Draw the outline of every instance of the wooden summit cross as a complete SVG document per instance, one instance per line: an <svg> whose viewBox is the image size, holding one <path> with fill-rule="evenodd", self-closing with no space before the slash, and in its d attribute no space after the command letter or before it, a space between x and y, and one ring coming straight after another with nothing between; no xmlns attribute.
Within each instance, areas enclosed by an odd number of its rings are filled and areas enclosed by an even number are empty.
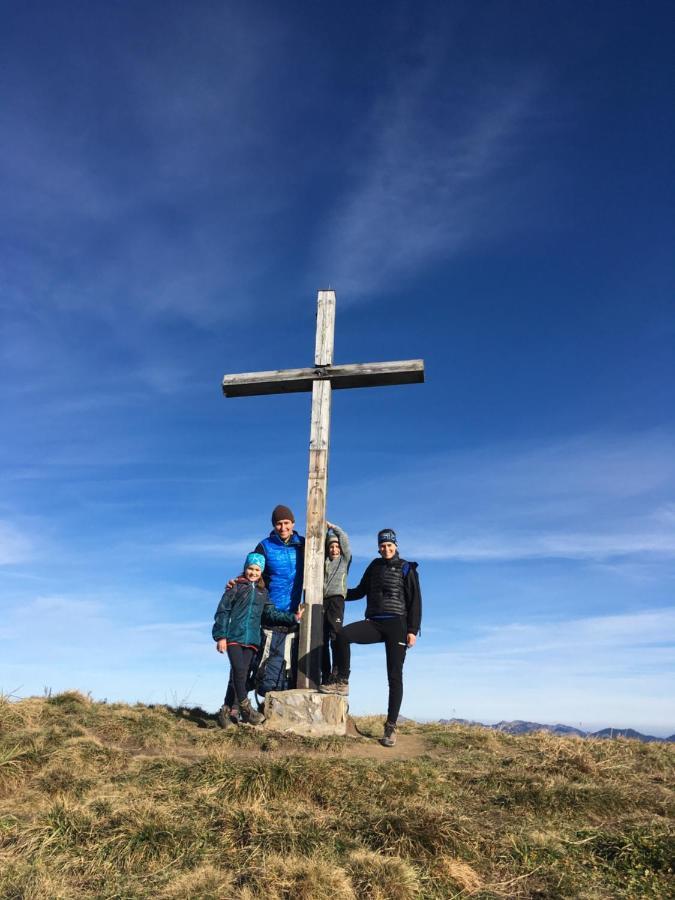
<svg viewBox="0 0 675 900"><path fill-rule="evenodd" d="M323 640L323 590L326 528L325 519L327 488L327 473L332 389L340 389L424 382L424 363L422 359L381 363L333 365L335 310L336 297L333 290L318 291L314 367L229 375L223 376L222 389L225 397L234 397L312 391L312 397L304 581L306 611L300 626L297 687L315 689L320 685L321 655Z"/></svg>

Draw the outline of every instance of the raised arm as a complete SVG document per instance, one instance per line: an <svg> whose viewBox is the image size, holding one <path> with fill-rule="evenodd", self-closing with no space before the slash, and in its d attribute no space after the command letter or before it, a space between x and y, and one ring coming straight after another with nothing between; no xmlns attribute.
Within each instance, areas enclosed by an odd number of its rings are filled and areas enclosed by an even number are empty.
<svg viewBox="0 0 675 900"><path fill-rule="evenodd" d="M342 551L342 554L348 566L350 565L352 558L351 548L347 532L332 522L331 527L337 536L339 540Z"/></svg>

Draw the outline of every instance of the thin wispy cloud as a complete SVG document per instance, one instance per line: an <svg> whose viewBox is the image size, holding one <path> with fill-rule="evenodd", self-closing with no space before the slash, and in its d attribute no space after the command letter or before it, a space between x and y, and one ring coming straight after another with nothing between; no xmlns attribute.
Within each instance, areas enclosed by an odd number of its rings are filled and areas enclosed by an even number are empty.
<svg viewBox="0 0 675 900"><path fill-rule="evenodd" d="M258 541L254 536L255 532L251 529L251 538L224 539L220 541L206 538L187 539L169 543L162 549L168 552L188 555L213 557L219 559L244 558L247 553L251 551Z"/></svg>
<svg viewBox="0 0 675 900"><path fill-rule="evenodd" d="M433 538L411 539L409 551L415 558L433 560L496 561L543 558L606 560L614 557L648 553L675 557L675 528L667 533L598 534L594 533L556 533L523 535L516 539L507 534L479 535L458 539L452 534L440 535L436 532Z"/></svg>
<svg viewBox="0 0 675 900"><path fill-rule="evenodd" d="M609 561L616 558L648 555L671 559L675 557L675 522L670 497L675 496L675 436L664 431L620 436L594 434L538 444L490 446L452 454L442 459L433 456L406 463L407 479L398 487L396 500L405 502L407 513L399 528L406 554L415 559L484 562L553 558L576 560ZM392 515L379 501L380 495L387 503L386 480L378 478L355 486L353 491L377 498L382 522ZM373 536L359 527L352 536L356 555L369 557L373 551ZM343 502L349 502L350 487L345 485Z"/></svg>
<svg viewBox="0 0 675 900"><path fill-rule="evenodd" d="M0 565L12 565L26 562L33 556L34 542L27 534L10 522L0 520Z"/></svg>
<svg viewBox="0 0 675 900"><path fill-rule="evenodd" d="M675 606L659 609L648 609L629 614L582 617L552 621L515 622L494 627L484 627L480 636L464 642L457 651L461 653L479 653L483 656L528 657L556 652L562 660L573 654L576 659L607 653L622 660L623 668L631 652L640 649L639 662L649 669L654 663L662 664L663 660L650 655L660 647L666 650L671 661L675 663Z"/></svg>
<svg viewBox="0 0 675 900"><path fill-rule="evenodd" d="M317 268L328 275L349 301L388 287L424 266L452 256L459 250L499 230L497 209L504 201L500 179L523 149L526 123L534 117L541 86L540 77L532 73L508 73L501 84L488 89L473 86L453 87L439 63L447 48L433 47L423 67L396 82L389 95L380 99L372 113L353 176L353 186L339 204L324 234Z"/></svg>
<svg viewBox="0 0 675 900"><path fill-rule="evenodd" d="M287 186L268 165L273 149L260 139L280 113L266 92L266 74L275 67L284 33L284 22L270 11L194 9L188 20L168 15L152 22L155 38L142 52L115 37L117 28L125 34L124 11L110 16L110 35L102 38L98 52L107 58L105 73L98 54L79 46L77 58L65 54L51 81L41 65L24 71L22 59L10 51L4 61L7 68L0 127L7 139L0 142L0 183L3 189L4 231L12 243L12 253L4 254L0 270L4 301L17 309L56 316L85 313L125 346L145 343L150 325L168 317L201 325L226 321L242 313L251 284L266 273L258 251L265 228L264 217L282 208L288 200ZM107 73L113 73L119 93L111 104ZM89 78L74 78L71 66L82 66ZM60 79L67 82L69 90L59 94Z"/></svg>
<svg viewBox="0 0 675 900"><path fill-rule="evenodd" d="M410 655L408 674L411 689L422 691L421 705L438 717L437 707L422 689L432 679L436 690L447 698L443 715L476 718L487 723L516 718L548 723L560 722L592 730L603 727L634 727L664 735L675 732L675 608L669 607L628 614L507 623L498 627L483 627L478 635L446 638L441 650L441 636L430 635L435 648L422 655Z"/></svg>

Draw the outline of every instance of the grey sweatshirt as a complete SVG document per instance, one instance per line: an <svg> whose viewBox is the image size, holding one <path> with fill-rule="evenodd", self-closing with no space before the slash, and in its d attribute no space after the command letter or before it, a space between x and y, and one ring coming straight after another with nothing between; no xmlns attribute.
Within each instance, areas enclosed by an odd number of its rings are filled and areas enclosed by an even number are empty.
<svg viewBox="0 0 675 900"><path fill-rule="evenodd" d="M348 536L340 527L334 526L333 530L338 538L342 552L341 556L333 560L326 556L324 571L324 598L331 596L338 596L345 597L347 590L347 577L352 557Z"/></svg>

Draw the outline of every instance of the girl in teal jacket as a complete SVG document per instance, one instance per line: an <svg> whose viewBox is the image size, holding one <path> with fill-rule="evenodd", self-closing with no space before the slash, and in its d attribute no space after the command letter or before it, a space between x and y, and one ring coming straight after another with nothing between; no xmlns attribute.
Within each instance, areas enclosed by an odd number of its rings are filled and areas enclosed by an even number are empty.
<svg viewBox="0 0 675 900"><path fill-rule="evenodd" d="M223 706L218 714L218 720L222 727L226 727L233 721L232 708L237 701L241 721L252 724L260 724L264 717L251 707L246 684L251 663L260 645L261 623L291 625L300 621L303 611L301 607L295 614L278 610L270 600L262 578L265 562L264 555L257 553L248 553L243 572L224 593L216 612L212 633L218 653L227 653L231 666L230 676Z"/></svg>

